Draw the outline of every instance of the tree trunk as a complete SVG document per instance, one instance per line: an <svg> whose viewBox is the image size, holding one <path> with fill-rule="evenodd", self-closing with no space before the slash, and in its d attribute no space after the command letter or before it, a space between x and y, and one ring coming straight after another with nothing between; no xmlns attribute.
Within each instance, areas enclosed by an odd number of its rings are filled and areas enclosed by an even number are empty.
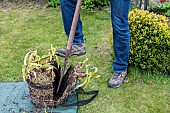
<svg viewBox="0 0 170 113"><path fill-rule="evenodd" d="M138 0L134 0L134 5L136 9L138 6Z"/></svg>
<svg viewBox="0 0 170 113"><path fill-rule="evenodd" d="M166 2L166 0L160 0L161 3Z"/></svg>
<svg viewBox="0 0 170 113"><path fill-rule="evenodd" d="M144 0L144 10L147 10L148 2L148 0Z"/></svg>
<svg viewBox="0 0 170 113"><path fill-rule="evenodd" d="M142 0L140 0L140 10L142 6Z"/></svg>

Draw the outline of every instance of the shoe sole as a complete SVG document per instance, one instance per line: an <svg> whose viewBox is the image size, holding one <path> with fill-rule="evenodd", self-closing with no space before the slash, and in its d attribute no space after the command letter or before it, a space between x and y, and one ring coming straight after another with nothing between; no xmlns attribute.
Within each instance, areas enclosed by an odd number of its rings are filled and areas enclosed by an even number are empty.
<svg viewBox="0 0 170 113"><path fill-rule="evenodd" d="M81 53L76 54L78 53L70 54L70 56L76 55L79 56L82 56L86 54L86 52L79 52ZM58 53L57 55L63 57L65 57L65 54Z"/></svg>
<svg viewBox="0 0 170 113"><path fill-rule="evenodd" d="M122 83L116 86L113 86L108 84L108 87L113 88L117 88L121 86L122 84Z"/></svg>
<svg viewBox="0 0 170 113"><path fill-rule="evenodd" d="M81 56L86 54L86 52L79 52L81 53L76 54L78 53L70 54L70 56L74 55Z"/></svg>

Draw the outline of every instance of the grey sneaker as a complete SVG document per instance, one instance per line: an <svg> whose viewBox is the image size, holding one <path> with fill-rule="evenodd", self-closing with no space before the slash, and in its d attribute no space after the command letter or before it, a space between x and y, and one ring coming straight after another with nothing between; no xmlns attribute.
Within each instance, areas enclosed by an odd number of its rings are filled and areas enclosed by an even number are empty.
<svg viewBox="0 0 170 113"><path fill-rule="evenodd" d="M86 54L86 50L85 45L83 42L82 44L76 45L72 45L72 49L70 53L70 56L75 55L79 56L84 55ZM62 48L64 49L58 50L56 51L58 56L65 57L66 49L66 47Z"/></svg>
<svg viewBox="0 0 170 113"><path fill-rule="evenodd" d="M127 74L127 69L124 70L124 71L119 74L115 73L113 75L110 79L108 83L108 86L112 88L116 88L120 86L123 82Z"/></svg>

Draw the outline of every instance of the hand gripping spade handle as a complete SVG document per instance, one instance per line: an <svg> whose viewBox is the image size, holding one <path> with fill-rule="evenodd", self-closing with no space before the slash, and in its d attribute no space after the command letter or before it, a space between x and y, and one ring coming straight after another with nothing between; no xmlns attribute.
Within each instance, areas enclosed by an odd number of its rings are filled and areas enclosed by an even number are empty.
<svg viewBox="0 0 170 113"><path fill-rule="evenodd" d="M76 29L79 16L82 2L82 0L77 0L77 3L73 19L71 28L68 41L66 51L64 63L62 68L61 69L60 78L56 94L57 94L60 88L62 80L64 76L65 71L67 63L68 63L69 56L72 48L72 45L75 34Z"/></svg>

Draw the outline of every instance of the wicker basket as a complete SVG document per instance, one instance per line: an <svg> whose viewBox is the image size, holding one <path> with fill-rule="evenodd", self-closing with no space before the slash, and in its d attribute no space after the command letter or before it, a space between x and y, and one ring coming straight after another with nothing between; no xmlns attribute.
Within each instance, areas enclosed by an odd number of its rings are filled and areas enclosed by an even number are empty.
<svg viewBox="0 0 170 113"><path fill-rule="evenodd" d="M30 91L30 96L32 100L33 103L37 106L43 108L51 107L55 107L63 103L65 99L66 99L69 92L70 91L71 91L73 84L75 84L76 81L74 77L73 78L74 66L71 66L68 70L63 79L61 83L61 86L58 93L56 94L57 87L59 80L59 76L55 76L55 79L48 82L48 84L43 85L39 83L35 83L30 80L32 79L27 79L28 86ZM41 80L44 79L40 77L44 77L43 76L39 76L40 78L37 78ZM51 73L52 75L52 70L49 74Z"/></svg>

